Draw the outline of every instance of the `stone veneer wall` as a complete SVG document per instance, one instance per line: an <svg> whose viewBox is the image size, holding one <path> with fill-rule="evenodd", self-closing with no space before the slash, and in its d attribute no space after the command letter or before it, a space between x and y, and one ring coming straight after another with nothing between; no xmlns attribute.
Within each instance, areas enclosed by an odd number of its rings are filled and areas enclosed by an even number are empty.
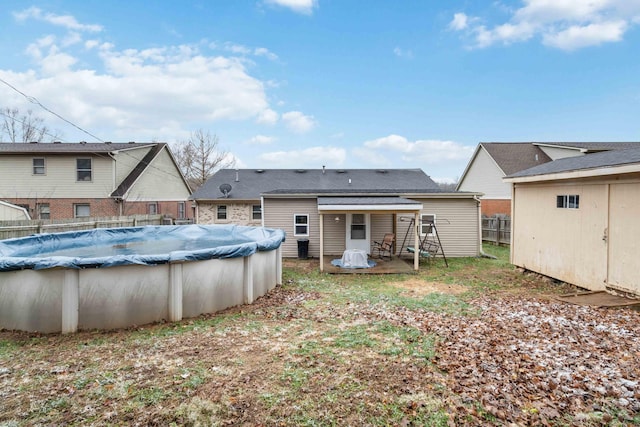
<svg viewBox="0 0 640 427"><path fill-rule="evenodd" d="M252 213L253 205L259 204L259 202L255 203L235 203L199 204L198 207L198 224L230 224L256 226L261 226L261 220L252 220ZM219 205L225 205L227 208L227 220L217 220L217 209Z"/></svg>

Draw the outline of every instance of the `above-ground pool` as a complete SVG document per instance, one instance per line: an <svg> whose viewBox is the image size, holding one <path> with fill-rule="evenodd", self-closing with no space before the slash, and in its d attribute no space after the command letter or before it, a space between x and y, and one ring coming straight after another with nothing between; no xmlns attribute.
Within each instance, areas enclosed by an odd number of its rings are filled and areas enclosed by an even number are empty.
<svg viewBox="0 0 640 427"><path fill-rule="evenodd" d="M280 283L282 274L281 244L286 236L282 230L230 225L183 225L103 229L75 232L36 235L23 238L0 241L0 328L45 332L74 332L80 329L110 329L144 324L162 320L175 321L205 313L211 313L233 306L251 302Z"/></svg>

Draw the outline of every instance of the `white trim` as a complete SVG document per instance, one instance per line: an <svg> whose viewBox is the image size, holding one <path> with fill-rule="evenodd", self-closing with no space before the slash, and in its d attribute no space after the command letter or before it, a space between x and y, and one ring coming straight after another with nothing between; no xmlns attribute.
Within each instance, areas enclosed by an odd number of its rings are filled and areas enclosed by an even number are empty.
<svg viewBox="0 0 640 427"><path fill-rule="evenodd" d="M322 212L327 211L343 211L347 212L360 211L405 211L409 212L423 210L423 204L416 204L408 205L404 204L398 205L345 205L318 205L318 211Z"/></svg>
<svg viewBox="0 0 640 427"><path fill-rule="evenodd" d="M503 182L514 183L534 182L543 181L562 180L571 179L593 177L632 173L636 173L640 172L640 163L634 163L634 164L619 166L595 168L596 169L586 169L553 173L520 177L503 178Z"/></svg>
<svg viewBox="0 0 640 427"><path fill-rule="evenodd" d="M293 226L294 236L305 237L311 236L310 235L310 215L308 214L300 214L294 213L293 216ZM300 234L296 233L296 229L298 224L296 222L296 217L299 217L298 216L302 217L303 216L307 218L307 221L305 225L307 228L307 233L305 234ZM304 224L299 224L302 226Z"/></svg>

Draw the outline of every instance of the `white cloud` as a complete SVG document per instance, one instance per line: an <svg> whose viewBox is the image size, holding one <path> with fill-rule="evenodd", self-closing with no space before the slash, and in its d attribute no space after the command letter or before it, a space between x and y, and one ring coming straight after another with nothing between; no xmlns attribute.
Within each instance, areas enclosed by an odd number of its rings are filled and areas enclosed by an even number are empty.
<svg viewBox="0 0 640 427"><path fill-rule="evenodd" d="M273 168L280 167L280 168L309 167L318 168L322 165L327 165L327 167L335 167L343 165L346 158L346 151L342 148L327 146L328 147L317 146L301 150L283 151L265 153L259 156L261 161Z"/></svg>
<svg viewBox="0 0 640 427"><path fill-rule="evenodd" d="M257 123L262 124L272 125L276 123L279 119L279 114L271 109L267 108L259 113L256 120Z"/></svg>
<svg viewBox="0 0 640 427"><path fill-rule="evenodd" d="M282 119L288 129L294 132L299 133L305 133L309 131L315 127L316 123L313 116L304 115L302 112L296 111L293 111L282 114Z"/></svg>
<svg viewBox="0 0 640 427"><path fill-rule="evenodd" d="M274 61L278 59L278 56L264 47L260 47L255 49L254 48L253 54L256 56L262 56Z"/></svg>
<svg viewBox="0 0 640 427"><path fill-rule="evenodd" d="M468 25L468 18L466 14L462 13L455 13L453 18L449 25L449 27L453 30L458 31L466 29Z"/></svg>
<svg viewBox="0 0 640 427"><path fill-rule="evenodd" d="M249 139L248 143L250 144L259 145L264 145L272 143L276 139L273 137L271 137L263 135L257 135Z"/></svg>
<svg viewBox="0 0 640 427"><path fill-rule="evenodd" d="M545 45L565 50L572 50L622 40L626 32L634 25L640 23L640 0L522 0L522 6L511 12L511 17L508 22L490 26L484 25L479 17L470 17L463 13L456 13L449 25L450 29L461 32L473 40L472 47L483 48L498 44L508 44L526 41L539 36Z"/></svg>
<svg viewBox="0 0 640 427"><path fill-rule="evenodd" d="M396 47L393 52L394 52L395 55L401 58L405 58L412 59L413 57L413 52L410 50L404 50L398 47Z"/></svg>
<svg viewBox="0 0 640 427"><path fill-rule="evenodd" d="M268 4L275 5L291 9L295 12L303 14L309 15L313 13L313 9L317 7L317 0L265 0L265 3Z"/></svg>
<svg viewBox="0 0 640 427"><path fill-rule="evenodd" d="M601 24L592 24L584 26L572 26L558 33L545 35L543 41L547 45L566 50L573 50L589 46L598 45L607 42L613 42L621 40L628 25L625 21L617 21L615 22L609 22Z"/></svg>
<svg viewBox="0 0 640 427"><path fill-rule="evenodd" d="M388 136L364 142L363 146L353 151L356 156L369 162L379 165L393 164L397 162L398 158L410 164L438 164L442 162L455 162L468 159L475 147L465 146L452 141L434 140L424 140L410 141L406 138L402 136L393 134Z"/></svg>
<svg viewBox="0 0 640 427"><path fill-rule="evenodd" d="M238 121L248 120L266 124L275 124L280 116L271 109L265 91L266 83L251 75L242 58L208 54L200 51L199 45L168 46L149 49L118 49L115 45L92 38L84 41L81 36L83 31L93 31L103 27L83 25L70 16L61 17L32 8L16 14L16 19L23 21L34 19L57 23L66 34L45 36L27 45L26 52L32 60L33 68L18 72L0 68L0 76L60 115L106 140L148 140L155 138L162 140L179 137L195 127L223 120ZM26 109L33 107L22 96L3 85L0 89L0 97L8 105ZM313 121L310 116L289 116L289 124L299 130L308 129ZM52 128L65 127L64 134L70 127L53 118L46 123ZM243 46L229 44L227 49L244 52ZM87 139L86 135L70 137L70 140ZM266 48L260 55L269 56ZM77 135L77 129L70 129L71 133Z"/></svg>
<svg viewBox="0 0 640 427"><path fill-rule="evenodd" d="M46 22L53 25L63 27L69 30L92 32L99 32L103 30L102 25L90 24L80 24L73 16L67 15L57 15L50 13L44 13L40 8L34 7L29 8L13 14L15 19L19 21L24 21L30 19L34 19Z"/></svg>

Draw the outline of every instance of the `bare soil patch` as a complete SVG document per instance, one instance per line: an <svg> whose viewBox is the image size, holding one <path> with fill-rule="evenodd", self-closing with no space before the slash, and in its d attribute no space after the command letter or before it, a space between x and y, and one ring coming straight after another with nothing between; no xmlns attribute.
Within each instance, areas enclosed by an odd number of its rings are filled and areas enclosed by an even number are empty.
<svg viewBox="0 0 640 427"><path fill-rule="evenodd" d="M438 293L457 295L462 294L469 291L469 288L465 286L454 284L448 284L423 280L421 279L409 279L409 280L393 282L388 283L388 285L404 290L403 295L418 297L424 296L435 292Z"/></svg>

